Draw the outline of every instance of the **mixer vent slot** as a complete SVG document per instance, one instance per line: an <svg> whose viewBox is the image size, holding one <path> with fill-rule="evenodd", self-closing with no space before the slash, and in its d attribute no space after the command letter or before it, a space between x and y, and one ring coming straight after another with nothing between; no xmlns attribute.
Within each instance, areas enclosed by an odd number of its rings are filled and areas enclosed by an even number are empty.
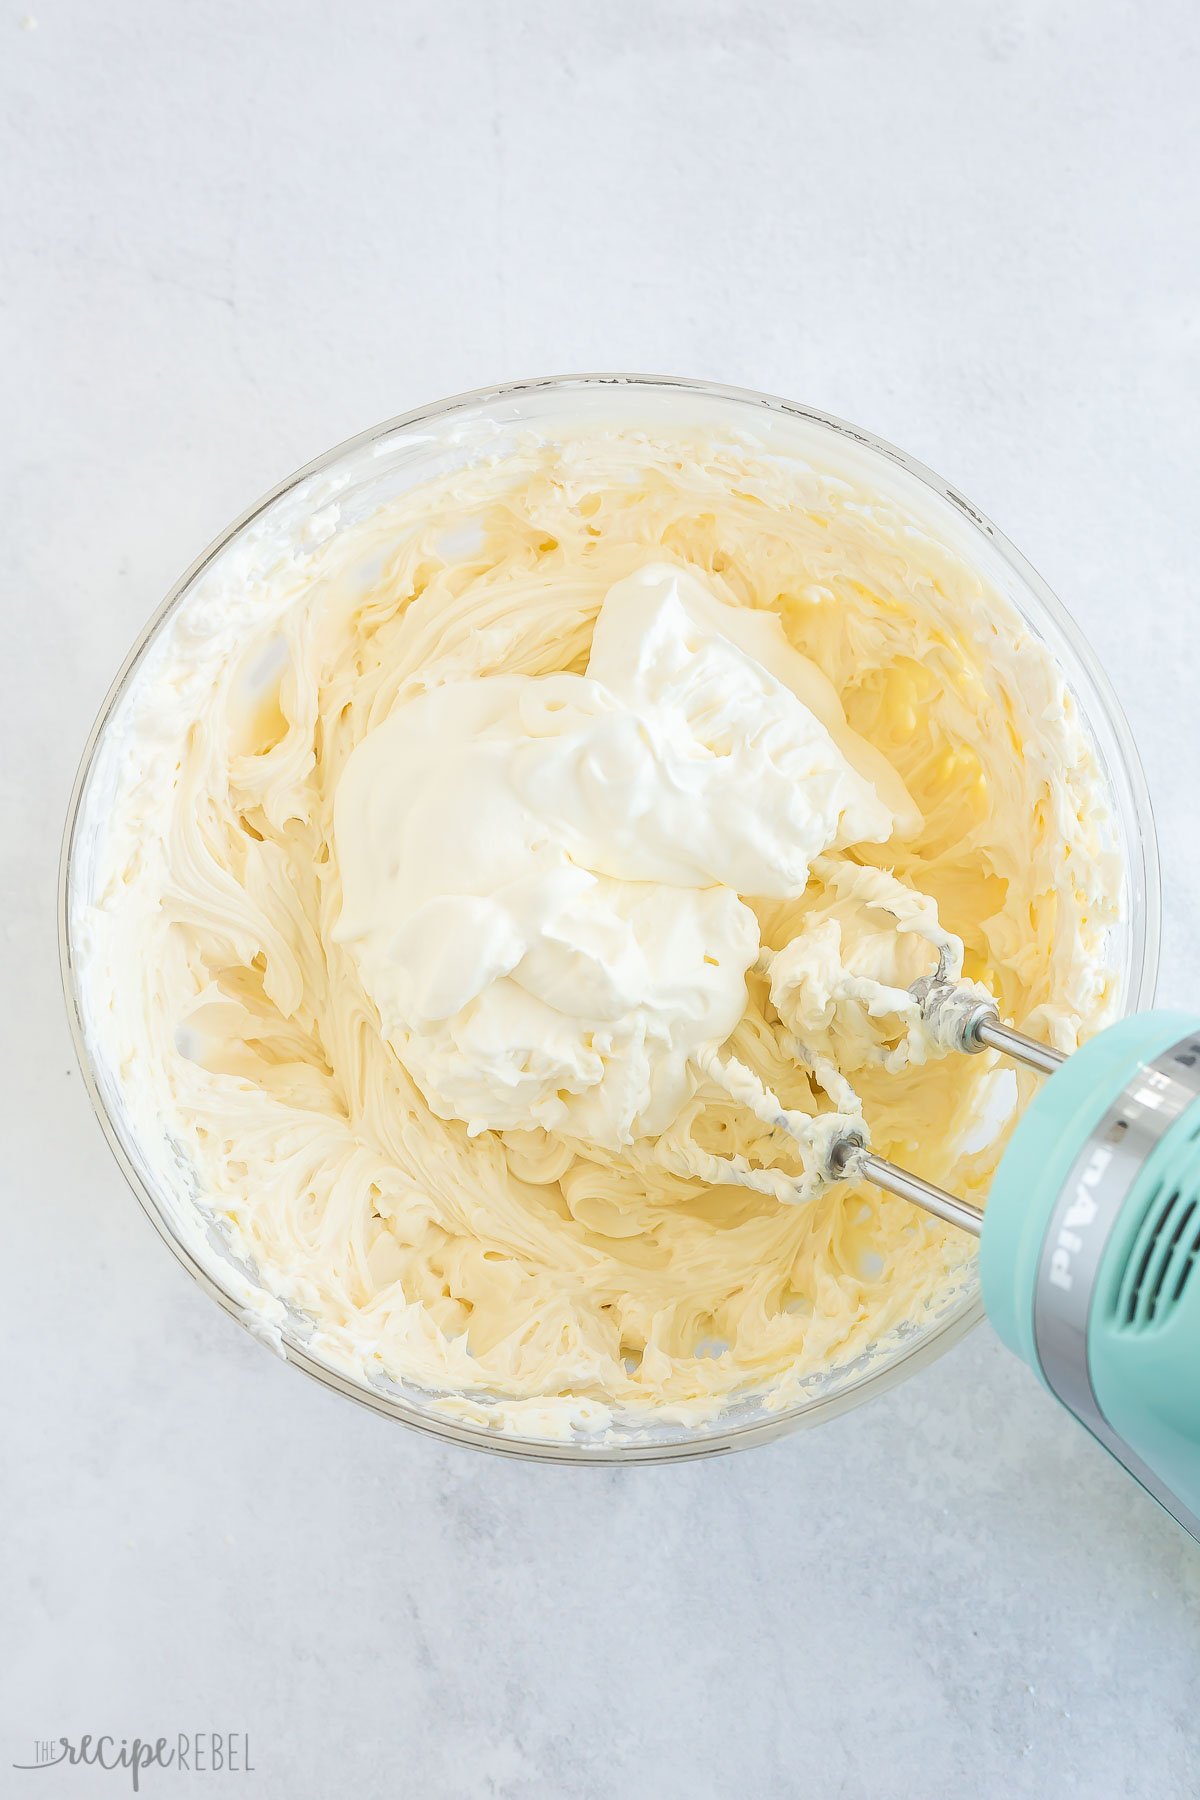
<svg viewBox="0 0 1200 1800"><path fill-rule="evenodd" d="M1118 1301L1118 1312L1123 1326L1140 1329L1165 1322L1181 1298L1200 1259L1200 1197L1189 1183L1184 1189L1173 1188L1162 1203L1156 1195L1135 1243Z"/></svg>

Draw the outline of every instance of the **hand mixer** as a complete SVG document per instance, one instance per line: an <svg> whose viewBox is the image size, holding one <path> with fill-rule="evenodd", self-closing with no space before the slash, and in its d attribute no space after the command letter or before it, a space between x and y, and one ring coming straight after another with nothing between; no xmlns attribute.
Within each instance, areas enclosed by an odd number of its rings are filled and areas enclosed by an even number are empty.
<svg viewBox="0 0 1200 1800"><path fill-rule="evenodd" d="M926 1013L945 1006L958 1049L971 1054L991 1047L1050 1078L1019 1121L999 1165L985 1213L875 1154L848 1135L833 1144L832 1172L870 1182L979 1237L982 1291L986 1312L1006 1345L1029 1363L1055 1396L1184 1528L1200 1542L1200 1020L1169 1011L1134 1015L1108 1027L1068 1057L1004 1025L994 1004L966 1005L954 984L930 978L912 989Z"/></svg>

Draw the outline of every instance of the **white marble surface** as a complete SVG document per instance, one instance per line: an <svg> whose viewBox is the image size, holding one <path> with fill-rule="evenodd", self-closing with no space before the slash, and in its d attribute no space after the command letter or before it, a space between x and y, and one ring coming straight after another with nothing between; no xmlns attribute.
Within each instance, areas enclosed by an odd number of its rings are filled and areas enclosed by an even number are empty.
<svg viewBox="0 0 1200 1800"><path fill-rule="evenodd" d="M583 1473L509 1465L417 1439L304 1382L257 1347L189 1283L140 1217L92 1121L67 1040L56 965L52 898L59 831L79 746L123 650L183 565L247 501L334 440L425 399L510 375L604 366L700 374L788 393L878 429L952 477L1008 530L1063 596L1105 659L1142 747L1161 825L1167 890L1162 993L1200 1002L1196 742L1200 257L1195 221L1200 24L1190 0L790 4L264 3L7 0L0 18L3 299L3 655L4 1233L0 1794L41 1796L128 1792L123 1775L12 1774L39 1735L248 1730L254 1776L146 1775L145 1794L600 1800L752 1797L1195 1796L1199 1785L1200 1554L1066 1421L984 1329L926 1375L852 1417L774 1447L695 1467Z"/></svg>

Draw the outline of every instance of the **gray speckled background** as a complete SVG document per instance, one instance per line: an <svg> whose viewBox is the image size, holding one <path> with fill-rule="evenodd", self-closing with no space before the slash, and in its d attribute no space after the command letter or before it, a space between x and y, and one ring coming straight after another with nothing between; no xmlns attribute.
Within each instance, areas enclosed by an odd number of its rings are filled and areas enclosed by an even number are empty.
<svg viewBox="0 0 1200 1800"><path fill-rule="evenodd" d="M0 11L3 301L3 934L9 1023L3 1042L3 1451L0 1457L0 1795L127 1793L124 1774L10 1770L46 1735L248 1731L254 1775L146 1774L144 1794L598 1800L721 1797L1194 1796L1199 1789L1200 1556L983 1330L927 1373L856 1415L776 1446L694 1467L598 1473L519 1467L430 1444L342 1403L272 1360L189 1284L139 1216L93 1124L68 1045L55 964L52 896L59 827L86 727L124 650L181 567L247 501L331 442L419 401L510 375L598 366L667 369L784 391L877 429L951 477L1013 536L1067 602L1107 663L1142 748L1161 826L1167 893L1162 994L1199 1003L1196 545L1200 470L1200 253L1195 210L1200 22L1187 0L889 4L541 3L243 4L19 0Z"/></svg>

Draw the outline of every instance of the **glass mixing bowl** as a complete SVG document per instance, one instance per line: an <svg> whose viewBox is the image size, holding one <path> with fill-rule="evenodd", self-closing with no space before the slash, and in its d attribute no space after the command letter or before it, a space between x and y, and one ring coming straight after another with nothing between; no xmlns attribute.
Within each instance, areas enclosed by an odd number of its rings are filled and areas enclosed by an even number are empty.
<svg viewBox="0 0 1200 1800"><path fill-rule="evenodd" d="M430 1395L390 1381L369 1386L324 1363L307 1345L308 1323L295 1313L281 1331L266 1330L246 1298L257 1282L256 1271L235 1263L218 1230L196 1231L190 1195L169 1192L124 1104L118 1075L94 1049L80 978L81 927L93 892L107 805L118 777L119 741L140 681L146 678L168 622L192 605L203 606L206 576L253 563L256 545L330 530L329 502L337 497L338 530L354 525L405 490L486 457L503 454L519 433L532 428L555 434L612 423L745 437L855 479L906 504L1016 608L1059 665L1079 707L1108 786L1125 869L1123 919L1111 945L1127 1012L1150 1004L1158 965L1159 872L1151 809L1133 741L1106 678L1067 613L1032 568L985 517L948 484L894 447L842 421L773 396L679 379L620 375L587 375L524 381L449 399L387 422L335 448L288 479L228 528L180 579L127 657L91 731L71 799L60 870L60 938L63 979L73 1037L89 1093L112 1150L147 1215L184 1266L217 1301L294 1365L327 1385L410 1426L477 1448L543 1460L597 1462L670 1460L738 1449L825 1419L870 1398L949 1348L983 1316L974 1261L926 1319L856 1360L812 1378L800 1403L772 1412L758 1399L739 1401L702 1429L663 1423L618 1424L601 1440L563 1442L508 1435L438 1413Z"/></svg>

